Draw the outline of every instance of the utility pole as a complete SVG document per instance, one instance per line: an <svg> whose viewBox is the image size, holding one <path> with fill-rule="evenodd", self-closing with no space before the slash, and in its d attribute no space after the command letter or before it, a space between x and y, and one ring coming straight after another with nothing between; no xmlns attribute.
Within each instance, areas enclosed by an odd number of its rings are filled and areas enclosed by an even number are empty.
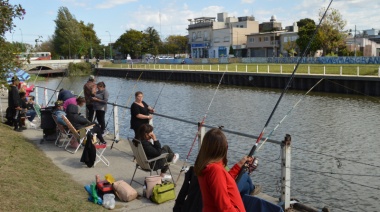
<svg viewBox="0 0 380 212"><path fill-rule="evenodd" d="M112 50L111 39L111 35L109 31L105 31L108 32L110 39L110 44L109 42L110 50L110 60L112 60Z"/></svg>
<svg viewBox="0 0 380 212"><path fill-rule="evenodd" d="M356 41L356 26L355 24L355 28L354 39L354 55L356 58L356 46L357 48Z"/></svg>

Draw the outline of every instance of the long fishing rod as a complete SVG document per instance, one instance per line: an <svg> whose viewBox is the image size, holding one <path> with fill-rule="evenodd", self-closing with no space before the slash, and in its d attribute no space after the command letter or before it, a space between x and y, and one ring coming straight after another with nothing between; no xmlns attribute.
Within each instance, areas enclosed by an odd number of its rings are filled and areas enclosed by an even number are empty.
<svg viewBox="0 0 380 212"><path fill-rule="evenodd" d="M161 89L157 98L153 106L153 110L154 109L162 92L166 84L166 82ZM166 81L168 81L172 75L173 74L173 70L169 76Z"/></svg>
<svg viewBox="0 0 380 212"><path fill-rule="evenodd" d="M274 128L268 135L265 139L257 149L256 151L259 151L260 149L271 136L273 133L281 124L287 117L292 111L293 109L297 107L297 106L308 94L310 92L322 81L323 81L324 78L322 78L301 97L296 103L287 113Z"/></svg>
<svg viewBox="0 0 380 212"><path fill-rule="evenodd" d="M33 85L35 85L37 79L42 69L42 66L41 66L39 71L37 75L36 76L35 81L34 79Z"/></svg>
<svg viewBox="0 0 380 212"><path fill-rule="evenodd" d="M197 139L199 133L206 119L211 106L218 90L221 84L225 74L225 72L223 72L223 73L218 84L216 89L205 113L203 117L201 122L198 124L198 128L197 133L196 133L194 138L190 149L184 162L179 174L177 178L176 183L177 185L177 183L180 178L182 172L186 170L186 168L185 166L188 161L189 157L194 146L195 142Z"/></svg>
<svg viewBox="0 0 380 212"><path fill-rule="evenodd" d="M273 115L282 99L283 96L285 92L289 89L290 85L293 80L300 63L304 57L305 57L306 53L310 47L312 41L314 40L320 26L330 7L333 1L334 0L331 0L322 17L321 18L319 23L314 31L313 35L303 53L299 59L291 75L291 76L286 85L274 107L268 119L254 145L250 151L248 155L250 158L253 155L261 139L273 116ZM245 168L242 167L236 179L236 182L239 182L241 178L245 171Z"/></svg>
<svg viewBox="0 0 380 212"><path fill-rule="evenodd" d="M114 112L114 106L111 113L111 115L109 117L105 126L106 129L107 127L109 122L111 117L112 117L112 116ZM116 104L118 99L120 95L120 91L125 89L119 89L119 91L117 95L116 100L115 99L114 104ZM128 75L128 71L127 73L124 79L126 79Z"/></svg>

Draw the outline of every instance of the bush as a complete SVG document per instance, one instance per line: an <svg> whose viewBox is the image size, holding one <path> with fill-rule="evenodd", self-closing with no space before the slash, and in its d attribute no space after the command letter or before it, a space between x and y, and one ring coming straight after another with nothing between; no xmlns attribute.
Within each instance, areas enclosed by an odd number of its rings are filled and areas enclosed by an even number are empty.
<svg viewBox="0 0 380 212"><path fill-rule="evenodd" d="M88 75L92 73L92 69L91 65L93 64L89 63L83 62L78 63L74 63L70 62L68 68L68 76L75 76Z"/></svg>

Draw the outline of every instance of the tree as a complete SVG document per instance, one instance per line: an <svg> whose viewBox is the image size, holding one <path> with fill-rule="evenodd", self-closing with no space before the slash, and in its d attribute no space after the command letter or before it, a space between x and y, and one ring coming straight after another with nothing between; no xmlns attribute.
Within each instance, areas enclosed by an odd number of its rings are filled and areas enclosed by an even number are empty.
<svg viewBox="0 0 380 212"><path fill-rule="evenodd" d="M284 50L287 51L288 55L292 56L293 57L295 56L293 55L297 53L296 48L297 48L297 44L296 41L289 41L283 44L283 46Z"/></svg>
<svg viewBox="0 0 380 212"><path fill-rule="evenodd" d="M53 37L54 48L57 54L69 56L67 57L72 58L78 58L82 55L86 54L88 50L84 48L86 43L85 39L79 24L73 15L69 12L68 8L64 7L60 7L58 11L57 17L55 21L56 25L55 31Z"/></svg>
<svg viewBox="0 0 380 212"><path fill-rule="evenodd" d="M323 55L330 54L328 53L335 52L336 55L340 50L345 49L345 43L346 33L342 32L346 25L346 21L342 17L342 16L338 10L331 7L326 14L318 31L318 35L322 49L323 49ZM321 8L319 14L320 20L324 14L325 8Z"/></svg>
<svg viewBox="0 0 380 212"><path fill-rule="evenodd" d="M146 49L143 49L143 52L149 53L153 55L157 55L159 51L159 47L163 44L160 43L162 43L158 33L157 30L152 27L148 27L144 32L145 39L146 45Z"/></svg>
<svg viewBox="0 0 380 212"><path fill-rule="evenodd" d="M298 35L298 40L297 38L296 43L300 49L300 53L303 53L307 47L308 44L313 35L316 28L316 25L313 19L305 18L297 22L297 24L299 28ZM320 41L318 36L316 35L315 39L314 39L310 45L309 51L305 53L307 54L306 55L310 54L310 52L314 52L318 50L320 47Z"/></svg>
<svg viewBox="0 0 380 212"><path fill-rule="evenodd" d="M188 42L187 38L185 36L177 35L170 35L170 36L166 38L164 45L163 43L162 53L166 54L164 53L174 54L175 57L175 54L184 53L185 53L187 44Z"/></svg>
<svg viewBox="0 0 380 212"><path fill-rule="evenodd" d="M89 57L93 57L96 55L98 55L103 52L103 48L101 48L100 44L101 42L99 38L97 37L96 33L93 28L94 28L94 24L90 23L89 22L86 26L83 21L80 21L79 23L79 27L84 38L84 42L83 46L84 46L82 51L83 55L88 55Z"/></svg>
<svg viewBox="0 0 380 212"><path fill-rule="evenodd" d="M13 22L16 18L22 19L26 13L20 4L16 5L9 4L9 0L0 0L0 19L2 20L0 26L0 77L3 77L3 73L20 65L20 61L17 60L14 54L22 50L14 47L15 46L5 40L5 32L12 32L16 26Z"/></svg>
<svg viewBox="0 0 380 212"><path fill-rule="evenodd" d="M146 43L144 40L145 36L143 32L132 29L130 29L121 35L116 41L114 45L114 48L116 48L125 55L129 54L133 58L137 58L141 56L142 54L142 50L148 48L146 47Z"/></svg>

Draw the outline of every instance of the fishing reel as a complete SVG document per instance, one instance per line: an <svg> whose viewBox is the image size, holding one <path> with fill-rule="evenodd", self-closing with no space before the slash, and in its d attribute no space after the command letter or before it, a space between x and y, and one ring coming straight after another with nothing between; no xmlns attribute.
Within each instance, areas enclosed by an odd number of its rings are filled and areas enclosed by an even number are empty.
<svg viewBox="0 0 380 212"><path fill-rule="evenodd" d="M258 158L256 157L251 161L246 163L246 171L247 171L249 175L255 170L257 169L258 165Z"/></svg>

